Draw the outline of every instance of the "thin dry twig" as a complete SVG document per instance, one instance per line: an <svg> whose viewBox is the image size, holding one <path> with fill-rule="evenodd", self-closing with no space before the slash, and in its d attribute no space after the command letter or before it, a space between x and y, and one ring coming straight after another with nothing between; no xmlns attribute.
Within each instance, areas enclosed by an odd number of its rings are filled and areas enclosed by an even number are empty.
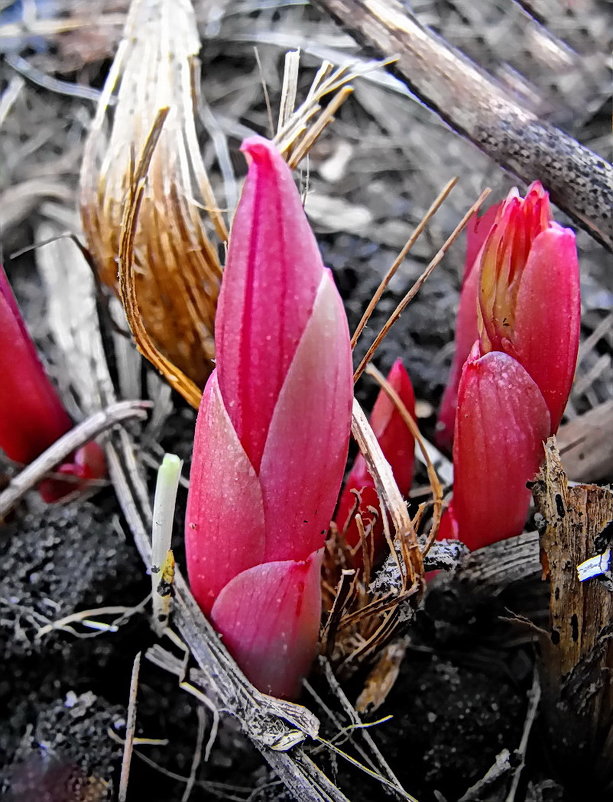
<svg viewBox="0 0 613 802"><path fill-rule="evenodd" d="M525 760L528 743L531 731L536 718L541 697L541 688L539 678L538 670L535 666L531 688L528 694L529 702L524 723L521 740L518 749L521 759L519 766L515 769L509 790L504 802L514 802L521 777L522 771L525 765Z"/></svg>
<svg viewBox="0 0 613 802"><path fill-rule="evenodd" d="M136 713L137 697L139 674L141 658L141 651L135 657L132 670L126 726L126 733L119 785L118 794L118 802L125 802L127 793L132 755L134 743L136 723Z"/></svg>
<svg viewBox="0 0 613 802"><path fill-rule="evenodd" d="M111 405L105 409L94 414L76 426L60 438L16 476L12 479L7 487L0 495L0 518L4 517L19 501L25 493L34 487L56 466L77 449L119 423L132 419L144 419L150 406L148 401L122 401Z"/></svg>
<svg viewBox="0 0 613 802"><path fill-rule="evenodd" d="M369 303L352 336L351 341L352 348L354 348L362 332L366 326L377 304L391 280L419 237L423 232L431 219L436 213L457 183L458 179L454 178L448 182L428 209L385 275Z"/></svg>
<svg viewBox="0 0 613 802"><path fill-rule="evenodd" d="M393 325L398 319L415 296L437 265L441 262L449 248L465 227L472 215L476 213L490 193L490 189L486 188L475 202L469 209L442 246L394 310L371 345L354 373L354 381L358 380L381 343L385 338Z"/></svg>

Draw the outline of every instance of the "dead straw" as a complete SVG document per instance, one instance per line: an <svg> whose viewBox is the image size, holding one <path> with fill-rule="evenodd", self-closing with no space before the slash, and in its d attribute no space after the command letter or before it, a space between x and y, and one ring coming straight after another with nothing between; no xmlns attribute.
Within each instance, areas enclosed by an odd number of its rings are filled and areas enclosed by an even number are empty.
<svg viewBox="0 0 613 802"><path fill-rule="evenodd" d="M486 188L472 205L436 254L394 310L371 345L354 373L354 382L359 379L381 343L385 338L393 325L398 319L423 285L437 265L441 262L449 248L457 238L464 228L473 214L477 212L490 193L490 189Z"/></svg>

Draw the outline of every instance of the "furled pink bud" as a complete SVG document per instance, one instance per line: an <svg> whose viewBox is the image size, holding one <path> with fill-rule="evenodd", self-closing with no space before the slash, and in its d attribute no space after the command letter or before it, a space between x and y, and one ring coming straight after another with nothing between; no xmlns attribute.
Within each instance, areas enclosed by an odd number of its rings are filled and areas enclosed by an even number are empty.
<svg viewBox="0 0 613 802"><path fill-rule="evenodd" d="M510 356L496 351L481 355L477 344L464 366L460 380L453 452L454 464L454 483L453 498L443 532L448 536L454 528L457 535L471 550L522 532L529 506L530 492L525 485L536 475L543 456L543 442L549 435L551 426L549 412L539 388L520 364Z"/></svg>
<svg viewBox="0 0 613 802"><path fill-rule="evenodd" d="M2 376L0 383L0 447L10 459L23 464L31 462L72 427L72 422L44 370L22 318L4 270L0 265L0 372ZM90 443L75 453L73 461L57 468L59 472L83 479L100 478L105 472L103 452L97 444ZM40 491L45 501L57 501L78 487L80 483L49 480L41 484Z"/></svg>
<svg viewBox="0 0 613 802"><path fill-rule="evenodd" d="M345 537L347 544L353 549L360 545L360 535L355 519L356 511L361 515L366 534L372 539L372 553L376 558L385 545L383 525L379 511L379 502L374 483L363 456L358 454L342 491L336 515L336 524ZM414 466L414 438L393 401L383 389L379 392L370 417L370 423L384 456L390 464L397 484L402 495L407 495L412 482ZM390 369L387 379L413 418L415 413L415 401L413 388L409 376L399 358ZM362 555L360 549L356 554L356 564L362 564ZM358 491L360 499L358 504L356 495L354 491Z"/></svg>
<svg viewBox="0 0 613 802"><path fill-rule="evenodd" d="M503 205L500 215L482 249L479 304L481 326L481 346L483 351L503 351L518 360L539 387L550 411L552 434L557 430L568 398L575 370L579 342L580 320L580 295L578 262L574 232L551 221L548 195L539 183L535 181L523 200L513 190Z"/></svg>
<svg viewBox="0 0 613 802"><path fill-rule="evenodd" d="M440 448L450 450L452 445L457 402L458 387L463 366L479 333L478 328L478 293L480 273L479 259L482 246L490 231L502 204L492 205L480 218L475 212L466 227L467 239L464 273L455 327L455 350L451 366L449 378L443 394L438 416L436 441Z"/></svg>
<svg viewBox="0 0 613 802"><path fill-rule="evenodd" d="M579 341L580 311L579 274L574 233L552 222L548 196L538 181L532 185L524 199L513 189L501 207L477 260L479 264L478 307L479 339L462 371L458 395L454 447L454 496L443 531L454 530L469 547L475 548L522 532L531 496L525 486L534 477L543 455L541 442L556 431L565 407L574 374Z"/></svg>
<svg viewBox="0 0 613 802"><path fill-rule="evenodd" d="M337 496L347 455L352 399L351 351L346 316L329 271L325 269L289 169L272 143L257 136L242 144L249 162L249 171L233 223L216 322L217 368L205 387L196 427L186 522L186 544L190 584L196 600L215 625L248 677L264 692L293 697L316 651L321 601L319 586L320 554Z"/></svg>

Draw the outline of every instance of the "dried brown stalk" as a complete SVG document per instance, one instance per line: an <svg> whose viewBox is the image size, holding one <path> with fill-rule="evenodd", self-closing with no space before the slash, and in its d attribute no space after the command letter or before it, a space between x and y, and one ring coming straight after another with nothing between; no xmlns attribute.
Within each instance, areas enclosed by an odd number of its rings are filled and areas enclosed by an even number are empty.
<svg viewBox="0 0 613 802"><path fill-rule="evenodd" d="M122 223L125 217L125 204L135 192L135 161L141 157L161 108L169 110L148 168L133 237L134 273L134 293L143 328L166 363L150 351L147 355L166 377L174 366L201 389L212 367L214 319L221 269L216 247L227 238L226 224L217 204L201 157L195 127L194 100L200 43L190 0L135 0L132 4L121 43L110 71L85 148L81 177L81 215L87 242L103 281L116 289ZM106 130L112 93L117 92L110 130ZM119 264L119 282L129 265ZM203 207L207 212L208 232L203 217Z"/></svg>
<svg viewBox="0 0 613 802"><path fill-rule="evenodd" d="M328 620L324 629L323 649L331 658L342 676L349 676L366 660L370 659L389 642L400 622L407 619L419 605L423 589L424 566L415 526L409 515L388 463L383 456L380 446L358 402L354 400L352 432L365 459L380 500L382 520L391 555L394 560L398 581L392 592L372 592L369 585L370 568L357 574L353 571L348 549L341 534L334 527L328 542L323 582L325 605L330 611Z"/></svg>
<svg viewBox="0 0 613 802"><path fill-rule="evenodd" d="M392 70L411 90L460 134L466 137L501 165L528 183L538 178L546 186L556 204L574 218L593 236L613 250L613 166L564 133L521 106L487 75L464 56L418 22L414 15L398 0L315 0L315 4L330 14L357 39L374 49L383 57L396 56Z"/></svg>

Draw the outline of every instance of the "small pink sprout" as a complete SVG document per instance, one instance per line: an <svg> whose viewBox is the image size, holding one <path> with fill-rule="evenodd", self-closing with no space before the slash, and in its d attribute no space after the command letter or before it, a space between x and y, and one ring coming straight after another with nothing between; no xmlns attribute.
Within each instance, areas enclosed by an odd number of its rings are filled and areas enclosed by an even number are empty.
<svg viewBox="0 0 613 802"><path fill-rule="evenodd" d="M451 529L472 549L518 534L524 526L531 496L525 484L535 476L543 457L542 441L557 430L571 388L579 346L580 306L579 271L574 233L552 222L548 195L538 182L532 185L524 199L514 189L499 210L479 257L478 314L480 336L462 370L459 382L453 451L455 480L453 498L444 531Z"/></svg>
<svg viewBox="0 0 613 802"><path fill-rule="evenodd" d="M71 428L72 422L45 372L25 325L3 268L0 265L0 370L2 377L0 384L0 447L12 461L25 464L31 462ZM46 502L56 502L86 484L87 480L104 477L106 470L103 451L97 443L91 442L76 451L70 461L58 467L56 472L81 480L76 482L51 479L43 481L38 489Z"/></svg>
<svg viewBox="0 0 613 802"><path fill-rule="evenodd" d="M379 501L372 476L368 470L364 457L360 453L356 458L342 491L336 515L336 523L350 548L356 550L356 564L361 565L360 533L354 515L359 513L372 543L368 546L376 560L385 548L384 529L379 510ZM412 482L414 467L414 438L397 407L385 391L381 388L370 416L370 424L384 454L392 469L395 480L402 495L407 495ZM402 361L398 358L386 378L398 395L409 413L415 417L415 399L412 384ZM359 493L359 504L355 493Z"/></svg>
<svg viewBox="0 0 613 802"><path fill-rule="evenodd" d="M343 307L329 271L325 269L290 170L272 143L255 136L241 146L249 161L249 170L233 223L216 322L217 367L205 387L196 426L186 522L186 545L190 586L200 607L211 620L248 678L263 692L289 698L295 697L316 653L321 611L320 572L324 541L339 490L347 455L353 390L349 333Z"/></svg>

